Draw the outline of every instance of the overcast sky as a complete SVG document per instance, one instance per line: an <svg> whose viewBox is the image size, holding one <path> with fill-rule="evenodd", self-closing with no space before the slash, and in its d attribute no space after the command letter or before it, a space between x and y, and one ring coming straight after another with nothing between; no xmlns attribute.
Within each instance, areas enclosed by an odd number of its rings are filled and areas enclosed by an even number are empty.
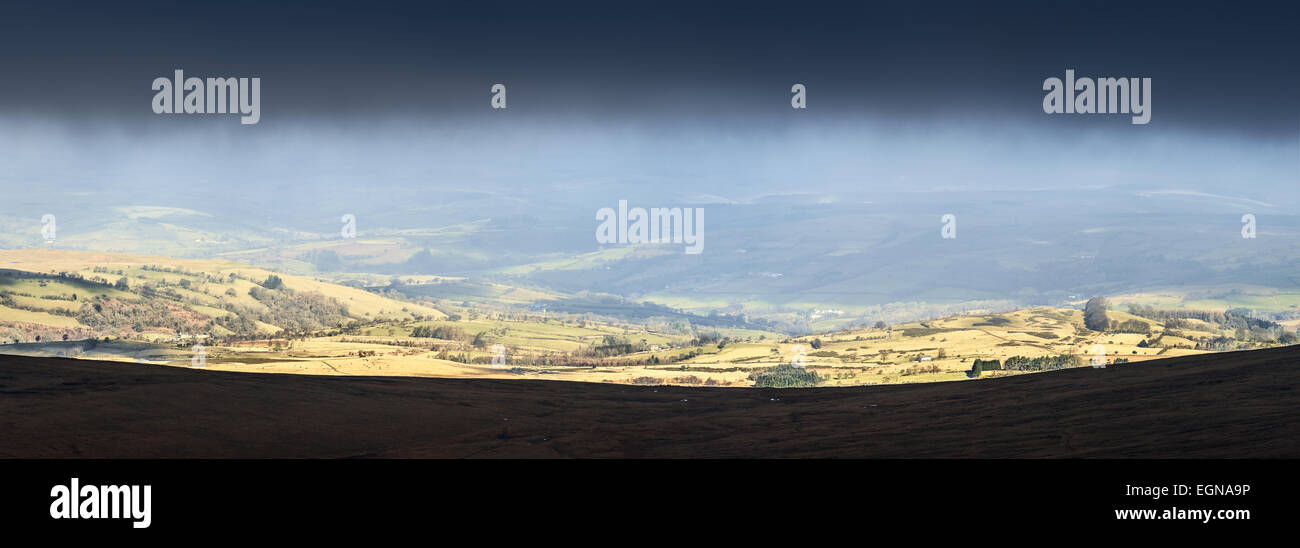
<svg viewBox="0 0 1300 548"><path fill-rule="evenodd" d="M585 191L651 184L674 196L715 195L736 201L764 193L1043 188L1058 185L1138 185L1289 201L1300 178L1300 8L1295 3L975 2L572 2L274 3L228 1L215 3L144 2L124 7L104 3L4 2L0 11L0 187L13 191L35 183L56 189L179 188L219 185L234 191L275 185L292 190L357 187L388 189L474 187ZM150 82L179 68L194 77L262 77L261 123L246 127L230 116L167 116L152 114ZM1146 126L1130 124L1127 116L1050 116L1042 113L1043 81L1068 69L1082 76L1153 78L1152 118ZM509 109L493 111L488 104L492 83L507 84ZM790 109L792 83L807 84L808 109Z"/></svg>

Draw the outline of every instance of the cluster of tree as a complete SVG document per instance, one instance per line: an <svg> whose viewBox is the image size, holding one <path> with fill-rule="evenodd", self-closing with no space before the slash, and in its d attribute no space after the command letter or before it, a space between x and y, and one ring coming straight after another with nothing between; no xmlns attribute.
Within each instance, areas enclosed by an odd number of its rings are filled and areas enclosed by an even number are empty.
<svg viewBox="0 0 1300 548"><path fill-rule="evenodd" d="M362 339L343 336L339 338L339 342L348 343L379 344L390 346L427 349L432 351L454 346L459 349L463 347L463 343L456 342L444 345L440 345L436 343L431 344L426 342L392 338L390 339L380 339L368 338ZM327 337L334 336L340 334L332 330L315 331L312 335Z"/></svg>
<svg viewBox="0 0 1300 548"><path fill-rule="evenodd" d="M344 266L343 262L337 252L330 250L317 250L310 253L307 258L313 265L318 272L333 272L343 270Z"/></svg>
<svg viewBox="0 0 1300 548"><path fill-rule="evenodd" d="M1221 329L1233 331L1233 335L1204 338L1197 342L1195 349L1220 351L1253 348L1261 345L1278 344L1296 344L1300 339L1296 333L1271 320L1257 317L1251 310L1243 308L1233 308L1222 312L1209 310L1158 309L1147 305L1131 304L1129 308L1131 314L1163 322L1166 327L1166 334L1181 336L1174 328L1187 328L1194 327L1187 321L1193 319L1213 324Z"/></svg>
<svg viewBox="0 0 1300 548"><path fill-rule="evenodd" d="M272 274L267 277L260 285L267 290L278 290L284 287L283 281L279 276Z"/></svg>
<svg viewBox="0 0 1300 548"><path fill-rule="evenodd" d="M1250 310L1242 308L1230 309L1224 312L1223 321L1216 322L1225 329L1252 329L1256 328L1273 329L1280 327L1280 324L1261 318L1256 318Z"/></svg>
<svg viewBox="0 0 1300 548"><path fill-rule="evenodd" d="M71 280L85 281L85 279L80 273L63 271L56 273L46 273L11 270L0 271L0 276L9 277L27 278L48 279Z"/></svg>
<svg viewBox="0 0 1300 548"><path fill-rule="evenodd" d="M8 322L0 322L0 344L14 344L34 342L79 341L87 341L81 345L83 349L93 348L96 341L94 332L81 327L69 328L52 326L27 322Z"/></svg>
<svg viewBox="0 0 1300 548"><path fill-rule="evenodd" d="M145 271L150 271L164 273L174 273L189 276L203 276L203 274L194 273L182 267L171 267L159 265L144 265L139 268ZM97 267L94 272L101 272ZM117 274L122 274L122 272L118 270ZM107 268L102 271L107 272Z"/></svg>
<svg viewBox="0 0 1300 548"><path fill-rule="evenodd" d="M416 326L409 336L419 338L433 338L447 340L468 340L468 335L462 328L448 325L449 326L436 325L438 326Z"/></svg>
<svg viewBox="0 0 1300 548"><path fill-rule="evenodd" d="M1149 323L1136 319L1130 319L1118 323L1112 322L1112 331L1120 333L1129 333L1147 335L1152 331Z"/></svg>
<svg viewBox="0 0 1300 548"><path fill-rule="evenodd" d="M1079 365L1079 360L1077 356L1066 354L1031 358L1020 356L1015 356L1007 358L1003 365L1004 369L1016 371L1042 371L1060 369L1071 367Z"/></svg>
<svg viewBox="0 0 1300 548"><path fill-rule="evenodd" d="M975 358L968 376L975 377L979 377L983 371L1001 370L1002 368L1001 363L997 359L984 360Z"/></svg>
<svg viewBox="0 0 1300 548"><path fill-rule="evenodd" d="M530 358L529 363L542 366L583 367L620 367L647 366L671 364L693 358L701 354L700 349L694 348L677 354L673 354L662 357L655 355L649 355L640 357L606 358L602 359L596 356L590 356L587 351L581 350L565 355L547 354ZM726 371L721 368L711 371Z"/></svg>
<svg viewBox="0 0 1300 548"><path fill-rule="evenodd" d="M163 328L173 332L200 333L207 332L212 325L212 320L203 315L169 302L157 300L148 300L140 302L128 302L103 296L99 296L89 301L84 300L75 317L80 323L100 332L120 334L127 331L142 332L148 329Z"/></svg>
<svg viewBox="0 0 1300 548"><path fill-rule="evenodd" d="M1216 351L1235 350L1239 348L1239 342L1234 338L1223 336L1208 339L1197 342L1196 349L1201 350L1212 350Z"/></svg>
<svg viewBox="0 0 1300 548"><path fill-rule="evenodd" d="M603 358L623 355L650 350L650 346L644 339L636 343L630 342L626 336L605 335L600 343L575 352L573 356L588 358Z"/></svg>
<svg viewBox="0 0 1300 548"><path fill-rule="evenodd" d="M795 367L789 364L782 364L775 367L753 373L749 376L755 382L754 387L786 388L795 387L810 387L815 386L823 380L818 374L813 371Z"/></svg>
<svg viewBox="0 0 1300 548"><path fill-rule="evenodd" d="M232 315L223 316L217 317L214 323L232 332L232 340L255 337L260 334L259 325L255 319L248 315L240 313L241 307L236 307L228 306L227 309L232 311Z"/></svg>
<svg viewBox="0 0 1300 548"><path fill-rule="evenodd" d="M633 378L631 382L635 385L650 386L658 386L666 384L681 385L690 385L719 386L724 384L711 377L702 379L694 375L687 375L689 376L674 377L665 381L659 378L650 376L641 376Z"/></svg>
<svg viewBox="0 0 1300 548"><path fill-rule="evenodd" d="M689 344L693 346L701 346L724 343L727 340L717 332L709 332L705 333L698 333Z"/></svg>
<svg viewBox="0 0 1300 548"><path fill-rule="evenodd" d="M717 386L723 384L711 377L702 379L694 375L686 375L688 376L674 377L668 381L672 384L681 385L692 385Z"/></svg>
<svg viewBox="0 0 1300 548"><path fill-rule="evenodd" d="M351 321L346 306L334 299L318 293L298 292L287 289L271 290L253 286L248 293L264 307L252 307L234 303L225 303L225 309L235 317L226 316L218 320L222 326L240 335L257 333L257 321L272 325L290 332L309 332L330 327L340 327Z"/></svg>
<svg viewBox="0 0 1300 548"><path fill-rule="evenodd" d="M455 362L468 364L472 363L470 355L464 352L460 353L453 353L443 348L436 356L436 358L442 360L455 361Z"/></svg>
<svg viewBox="0 0 1300 548"><path fill-rule="evenodd" d="M1281 311L1266 312L1260 315L1277 322L1300 319L1300 308L1294 308L1294 304L1292 309Z"/></svg>
<svg viewBox="0 0 1300 548"><path fill-rule="evenodd" d="M105 268L95 267L94 272L112 273L120 276L114 283L100 277L91 277L89 281L124 291L134 292L146 298L153 298L160 295L175 300L182 300L184 296L169 287L175 286L188 290L201 291L201 282L220 283L226 280L222 277L190 272L181 268L174 268L150 265L143 265L141 270L178 274L184 277L174 281L164 278L155 279L140 283L134 286L122 270L111 271ZM196 281L189 279L194 277Z"/></svg>
<svg viewBox="0 0 1300 548"><path fill-rule="evenodd" d="M1197 342L1195 349L1204 350L1222 351L1255 348L1263 345L1278 344L1289 345L1299 343L1300 339L1295 332L1288 331L1280 326L1272 329L1257 327L1248 329L1238 328L1232 337L1226 336L1220 336L1212 338L1204 338Z"/></svg>
<svg viewBox="0 0 1300 548"><path fill-rule="evenodd" d="M936 374L941 372L941 369L936 365L919 365L917 366L913 366L901 371L901 376L908 376L922 374Z"/></svg>
<svg viewBox="0 0 1300 548"><path fill-rule="evenodd" d="M40 312L66 316L75 316L75 311L70 308L61 307L45 308L32 305L28 305L17 302L13 297L17 295L32 297L31 295L22 293L6 291L0 293L0 305L10 308L35 312Z"/></svg>
<svg viewBox="0 0 1300 548"><path fill-rule="evenodd" d="M1244 308L1233 308L1222 312L1209 310L1159 309L1146 305L1132 304L1128 306L1131 314L1160 321L1170 328L1187 327L1188 324L1177 322L1182 319L1194 319L1211 323L1226 329L1235 329L1242 328L1249 329L1258 327L1269 329L1280 327L1278 323L1262 318L1256 318L1251 310Z"/></svg>
<svg viewBox="0 0 1300 548"><path fill-rule="evenodd" d="M1108 304L1106 299L1100 296L1096 296L1089 299L1086 303L1084 309L1084 317L1085 327L1094 331L1103 331L1110 327L1110 321L1107 315L1107 308Z"/></svg>
<svg viewBox="0 0 1300 548"><path fill-rule="evenodd" d="M168 283L161 281L151 281L135 287L135 293L146 299L163 298L178 302L185 301L185 297L173 288L168 286ZM187 280L182 279L179 286L186 289L190 288ZM195 301L194 304L202 304Z"/></svg>

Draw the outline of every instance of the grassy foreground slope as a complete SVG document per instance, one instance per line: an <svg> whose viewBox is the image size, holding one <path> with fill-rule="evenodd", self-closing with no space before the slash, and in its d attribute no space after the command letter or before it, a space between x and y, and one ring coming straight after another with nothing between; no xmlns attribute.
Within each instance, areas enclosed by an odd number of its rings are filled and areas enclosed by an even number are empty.
<svg viewBox="0 0 1300 548"><path fill-rule="evenodd" d="M681 386L651 387L511 380L394 378L248 374L52 358L0 357L0 457L170 458L174 457L295 458L318 457L883 457L1300 458L1300 413L1294 388L1300 384L1300 347L1292 347L1180 357L1148 363L1072 369L974 382L797 390L785 389L729 390Z"/></svg>

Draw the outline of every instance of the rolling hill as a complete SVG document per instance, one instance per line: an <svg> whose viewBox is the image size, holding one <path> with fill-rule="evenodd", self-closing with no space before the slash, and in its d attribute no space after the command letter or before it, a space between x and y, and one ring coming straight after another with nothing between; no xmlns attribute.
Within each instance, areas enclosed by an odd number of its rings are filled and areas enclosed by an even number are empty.
<svg viewBox="0 0 1300 548"><path fill-rule="evenodd" d="M949 381L1023 374L1059 368L1134 362L1221 350L1259 348L1294 340L1295 334L1267 320L1216 312L1196 318L1148 307L1137 309L1149 318L1111 309L1111 327L1099 332L1085 327L1080 309L1041 307L996 313L984 312L890 325L884 324L796 337L762 328L735 314L700 316L652 303L636 303L612 296L567 296L436 276L394 278L385 285L346 285L265 270L226 260L192 260L120 254L32 249L0 252L0 353L141 362L242 372L519 379L527 378L648 385L750 386L841 386ZM466 300L454 301L443 298L461 292Z"/></svg>
<svg viewBox="0 0 1300 548"><path fill-rule="evenodd" d="M117 337L151 335L164 339L186 333L234 334L244 327L250 334L273 335L282 331L341 326L356 321L447 317L443 312L431 307L391 299L367 291L304 277L279 274L230 261L181 259L113 253L36 249L0 250L0 293L7 297L0 305L0 324L10 328L10 339L25 342L44 333L45 338ZM264 285L274 277L281 293L270 293ZM322 309L333 307L332 317ZM247 322L233 323L242 315Z"/></svg>

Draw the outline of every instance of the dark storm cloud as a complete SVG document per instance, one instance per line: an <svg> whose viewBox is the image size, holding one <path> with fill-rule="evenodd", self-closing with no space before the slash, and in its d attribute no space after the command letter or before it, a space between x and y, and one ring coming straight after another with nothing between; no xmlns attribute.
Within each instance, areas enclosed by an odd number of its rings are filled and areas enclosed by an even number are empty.
<svg viewBox="0 0 1300 548"><path fill-rule="evenodd" d="M168 2L129 5L7 2L0 10L0 108L4 113L70 120L105 117L149 123L150 81L179 67L192 76L261 76L265 122L396 115L429 119L490 117L488 88L495 82L507 83L512 116L639 119L659 122L781 124L790 118L789 86L796 81L809 85L809 118L828 119L863 117L904 120L965 119L1043 124L1041 81L1073 67L1082 76L1150 76L1154 83L1153 124L1190 129L1290 136L1295 135L1299 7L1291 3L982 2L788 2L725 3L525 2L326 3ZM1075 120L1080 125L1106 125L1115 119Z"/></svg>

